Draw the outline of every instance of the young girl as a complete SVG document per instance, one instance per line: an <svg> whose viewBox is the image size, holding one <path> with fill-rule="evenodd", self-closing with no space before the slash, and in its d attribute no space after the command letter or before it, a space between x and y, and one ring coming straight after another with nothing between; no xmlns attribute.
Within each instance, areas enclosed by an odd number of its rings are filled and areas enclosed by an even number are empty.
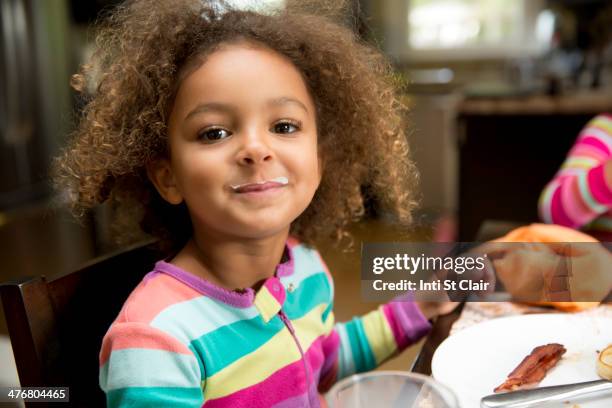
<svg viewBox="0 0 612 408"><path fill-rule="evenodd" d="M363 215L362 185L366 184L399 223L409 224L415 168L407 156L402 107L389 68L381 55L358 40L351 32L328 19L290 8L267 14L236 10L200 1L131 1L114 11L98 38L97 60L75 79L77 88L94 87L73 142L57 162L57 177L77 213L109 200L124 231L135 231L134 221L172 252L153 269L134 290L104 338L100 355L100 381L110 407L318 407L320 394L343 376L371 369L427 334L429 318L454 306L395 301L348 323L334 324L332 278L312 244L323 237L345 238L347 225Z"/></svg>

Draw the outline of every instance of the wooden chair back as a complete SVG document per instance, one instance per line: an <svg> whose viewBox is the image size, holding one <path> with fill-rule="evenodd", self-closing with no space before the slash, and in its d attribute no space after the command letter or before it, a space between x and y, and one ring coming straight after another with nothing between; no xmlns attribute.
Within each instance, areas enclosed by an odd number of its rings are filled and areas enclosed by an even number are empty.
<svg viewBox="0 0 612 408"><path fill-rule="evenodd" d="M102 339L129 294L144 276L163 255L156 248L154 242L147 242L93 261L76 271L51 280L42 277L26 278L0 285L0 292L21 386L34 387L69 386L70 403L61 406L83 406L90 407L105 406L105 397L98 385L98 356ZM41 403L26 403L26 407L34 406L41 407Z"/></svg>

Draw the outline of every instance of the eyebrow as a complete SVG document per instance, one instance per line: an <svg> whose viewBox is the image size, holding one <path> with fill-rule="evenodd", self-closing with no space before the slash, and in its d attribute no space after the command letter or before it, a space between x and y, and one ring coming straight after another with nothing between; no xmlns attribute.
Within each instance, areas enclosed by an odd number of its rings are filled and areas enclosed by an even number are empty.
<svg viewBox="0 0 612 408"><path fill-rule="evenodd" d="M187 120L196 115L201 113L208 112L215 112L232 113L236 110L235 106L229 104L214 102L206 103L199 104L186 115L184 120ZM308 109L303 103L296 99L289 97L280 97L269 100L267 104L270 106L276 106L290 104L295 104L308 113Z"/></svg>
<svg viewBox="0 0 612 408"><path fill-rule="evenodd" d="M213 102L205 103L199 104L186 115L184 120L187 120L196 115L201 113L208 112L219 112L232 113L236 108L232 105L221 103Z"/></svg>
<svg viewBox="0 0 612 408"><path fill-rule="evenodd" d="M270 105L275 106L289 104L293 104L297 105L302 108L305 112L309 112L307 107L300 101L296 99L289 97L281 97L270 100L268 103Z"/></svg>

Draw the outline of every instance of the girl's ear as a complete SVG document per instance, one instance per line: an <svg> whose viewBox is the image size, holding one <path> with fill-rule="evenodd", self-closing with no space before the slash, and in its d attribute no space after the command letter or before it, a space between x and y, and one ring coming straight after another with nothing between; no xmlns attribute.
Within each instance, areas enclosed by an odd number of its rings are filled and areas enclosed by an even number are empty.
<svg viewBox="0 0 612 408"><path fill-rule="evenodd" d="M183 200L182 195L176 183L173 171L170 165L169 160L165 159L160 159L147 165L147 174L149 179L156 188L159 193L165 200L171 204L180 204Z"/></svg>

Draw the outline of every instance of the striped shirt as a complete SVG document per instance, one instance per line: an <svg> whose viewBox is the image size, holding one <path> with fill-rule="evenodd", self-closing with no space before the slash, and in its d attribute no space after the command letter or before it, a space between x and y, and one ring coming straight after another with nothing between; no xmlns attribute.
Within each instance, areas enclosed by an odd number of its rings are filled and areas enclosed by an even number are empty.
<svg viewBox="0 0 612 408"><path fill-rule="evenodd" d="M334 287L331 277L318 252L290 239L287 243L285 261L277 266L275 275L267 279L257 292L250 288L243 291L228 291L161 260L134 290L104 337L100 357L100 385L106 394L108 407L319 407L319 393L327 390L336 380L354 373L369 370L416 341L429 331L430 325L413 302L392 302L348 323L334 323L333 304Z"/></svg>
<svg viewBox="0 0 612 408"><path fill-rule="evenodd" d="M612 160L612 114L602 114L591 120L581 132L562 166L555 176L547 185L541 195L539 203L540 214L544 222L558 224L587 231L595 237L603 241L612 241L612 186L606 180L604 169L607 161Z"/></svg>

